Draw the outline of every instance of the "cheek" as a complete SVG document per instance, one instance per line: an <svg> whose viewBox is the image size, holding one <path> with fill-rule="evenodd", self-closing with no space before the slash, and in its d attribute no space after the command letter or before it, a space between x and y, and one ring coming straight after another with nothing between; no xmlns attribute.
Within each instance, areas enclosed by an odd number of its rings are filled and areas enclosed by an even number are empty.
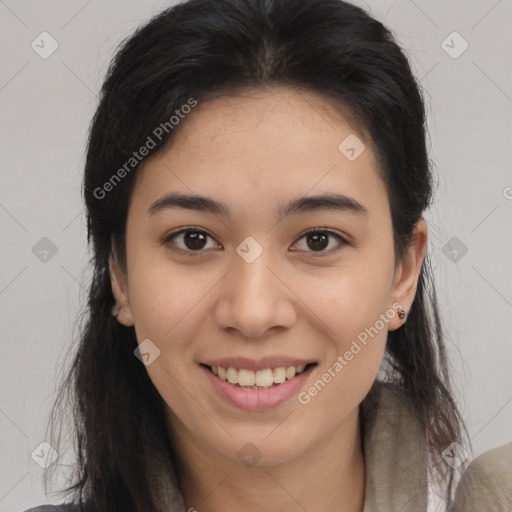
<svg viewBox="0 0 512 512"><path fill-rule="evenodd" d="M392 253L390 258L378 258L370 254L366 258L362 256L357 261L322 279L302 278L300 287L297 292L298 297L307 297L305 311L313 311L315 315L308 313L311 318L315 318L315 326L323 331L327 340L331 341L330 346L326 351L322 370L316 378L321 380L304 400L313 399L317 402L315 409L321 414L329 410L333 403L338 403L345 412L358 404L365 396L378 373L385 351L389 321L397 314L391 307L390 295L393 272Z"/></svg>
<svg viewBox="0 0 512 512"><path fill-rule="evenodd" d="M183 329L188 326L187 318L196 315L208 293L218 278L205 271L193 266L189 267L173 265L162 257L160 261L152 259L150 264L145 264L143 256L137 260L134 259L133 271L130 277L130 302L138 335L145 337L153 337L163 343L167 343L171 339L177 343L184 337Z"/></svg>
<svg viewBox="0 0 512 512"><path fill-rule="evenodd" d="M392 271L392 261L387 266L385 261L372 258L365 260L361 257L358 262L343 266L328 275L320 276L302 275L296 282L294 290L304 304L303 314L309 315L311 319L316 318L315 324L325 332L326 337L336 340L339 350L344 350L345 346L361 332L374 325L390 306Z"/></svg>
<svg viewBox="0 0 512 512"><path fill-rule="evenodd" d="M160 352L151 364L145 367L153 384L168 405L180 416L188 414L190 409L194 409L194 404L186 390L190 385L190 366L194 356L194 341L197 337L198 321L199 316L208 314L204 311L205 296L216 280L210 275L209 279L201 280L192 274L198 272L191 269L177 269L167 261L157 263L154 258L151 265L135 265L135 257L130 284L130 302L134 317L134 325L138 342L148 339L154 343Z"/></svg>
<svg viewBox="0 0 512 512"><path fill-rule="evenodd" d="M388 307L387 294L377 288L378 283L373 282L375 289L362 281L352 282L347 279L341 281L347 286L343 291L332 295L330 301L325 296L318 300L322 319L335 332L330 334L332 343L314 379L298 398L308 419L307 423L312 429L316 428L320 431L330 429L344 421L348 414L358 406L367 394L376 378L385 353L389 320L397 313Z"/></svg>

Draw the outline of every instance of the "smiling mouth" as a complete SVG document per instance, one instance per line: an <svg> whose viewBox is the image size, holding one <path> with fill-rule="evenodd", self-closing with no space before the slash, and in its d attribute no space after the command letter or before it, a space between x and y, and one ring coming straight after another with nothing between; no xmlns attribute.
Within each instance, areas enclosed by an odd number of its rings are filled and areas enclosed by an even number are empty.
<svg viewBox="0 0 512 512"><path fill-rule="evenodd" d="M318 363L308 363L310 364L296 366L271 368L255 371L246 369L226 368L201 364L203 366L220 379L229 383L236 387L255 390L262 390L277 386L286 381L294 379L297 376L308 371Z"/></svg>

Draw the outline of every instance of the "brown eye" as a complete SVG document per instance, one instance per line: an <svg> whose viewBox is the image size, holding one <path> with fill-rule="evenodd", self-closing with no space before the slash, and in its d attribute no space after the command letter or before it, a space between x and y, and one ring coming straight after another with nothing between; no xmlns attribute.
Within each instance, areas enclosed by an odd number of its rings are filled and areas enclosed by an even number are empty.
<svg viewBox="0 0 512 512"><path fill-rule="evenodd" d="M204 233L191 231L186 231L184 238L184 243L187 247L191 249L196 250L204 248L206 240Z"/></svg>
<svg viewBox="0 0 512 512"><path fill-rule="evenodd" d="M309 245L314 251L321 250L325 249L328 245L329 240L329 236L324 233L320 233L316 232L317 233L312 233L307 235L307 240L310 245Z"/></svg>
<svg viewBox="0 0 512 512"><path fill-rule="evenodd" d="M347 243L345 239L336 233L329 230L321 229L318 229L307 232L299 240L305 239L307 248L298 250L304 250L308 252L314 252L331 253L338 250ZM330 244L332 238L339 240L338 246L327 251L325 250Z"/></svg>
<svg viewBox="0 0 512 512"><path fill-rule="evenodd" d="M187 228L174 233L165 238L163 242L164 244L171 243L170 249L174 251L185 252L206 252L202 250L207 246L208 239L212 237L207 233L201 230ZM213 247L216 247L215 243Z"/></svg>

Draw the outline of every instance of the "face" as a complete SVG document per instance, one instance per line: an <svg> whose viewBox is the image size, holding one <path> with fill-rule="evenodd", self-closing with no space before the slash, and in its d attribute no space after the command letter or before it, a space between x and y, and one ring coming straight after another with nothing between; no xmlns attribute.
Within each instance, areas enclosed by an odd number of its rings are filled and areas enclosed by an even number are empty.
<svg viewBox="0 0 512 512"><path fill-rule="evenodd" d="M370 144L361 147L363 139L325 99L314 94L274 89L200 102L182 122L170 147L143 163L136 180L128 215L126 237L127 270L124 274L114 260L111 265L112 287L119 306L124 303L117 321L134 326L149 376L165 402L169 429L181 442L223 460L236 461L246 456L262 457L258 463L270 465L292 460L354 425L359 405L373 383L383 358L387 332L403 325L396 309L410 310L427 240L424 220L418 222L414 244L396 270L389 202ZM179 200L179 195L206 197L208 201Z"/></svg>

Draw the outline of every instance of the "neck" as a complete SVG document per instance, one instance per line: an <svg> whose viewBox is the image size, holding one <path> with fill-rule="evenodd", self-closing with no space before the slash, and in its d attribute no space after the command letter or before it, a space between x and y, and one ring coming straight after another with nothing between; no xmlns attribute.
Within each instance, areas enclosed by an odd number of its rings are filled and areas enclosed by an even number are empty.
<svg viewBox="0 0 512 512"><path fill-rule="evenodd" d="M264 510L279 510L283 512L295 512L302 509L311 512L331 511L362 512L364 504L365 482L365 470L359 421L359 408L356 408L341 426L318 444L309 447L297 457L276 465L247 467L237 461L225 458L204 445L198 446L185 428L173 428L174 445L178 447L179 475L179 486L187 510L196 510L200 512L212 512L218 510L229 512L241 510L252 512Z"/></svg>

